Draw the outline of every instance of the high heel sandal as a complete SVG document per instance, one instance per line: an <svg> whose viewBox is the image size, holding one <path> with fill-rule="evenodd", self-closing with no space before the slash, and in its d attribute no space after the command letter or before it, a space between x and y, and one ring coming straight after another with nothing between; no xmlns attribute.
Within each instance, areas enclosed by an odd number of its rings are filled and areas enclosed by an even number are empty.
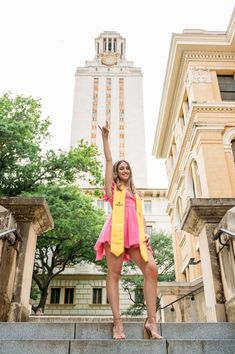
<svg viewBox="0 0 235 354"><path fill-rule="evenodd" d="M147 321L148 323L149 318L147 317L144 324L144 339L154 339L159 340L164 338L156 332L151 330L147 325L146 327Z"/></svg>
<svg viewBox="0 0 235 354"><path fill-rule="evenodd" d="M121 340L126 339L125 335L123 331L123 330L122 328L121 334L114 333L116 332L116 328L115 328L117 324L117 322L121 322L120 321L122 322L122 319L120 318L114 318L113 321L113 339L117 340Z"/></svg>

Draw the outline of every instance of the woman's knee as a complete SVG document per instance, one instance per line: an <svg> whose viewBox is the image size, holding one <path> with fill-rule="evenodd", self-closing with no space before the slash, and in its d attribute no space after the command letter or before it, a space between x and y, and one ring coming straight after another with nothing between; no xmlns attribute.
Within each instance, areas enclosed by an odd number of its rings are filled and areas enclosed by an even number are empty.
<svg viewBox="0 0 235 354"><path fill-rule="evenodd" d="M114 270L110 269L108 269L107 276L108 278L112 278L114 280L119 281L121 275L121 271Z"/></svg>
<svg viewBox="0 0 235 354"><path fill-rule="evenodd" d="M158 274L158 270L157 265L153 262L152 262L148 264L144 272L144 276L149 278L156 279L157 279Z"/></svg>

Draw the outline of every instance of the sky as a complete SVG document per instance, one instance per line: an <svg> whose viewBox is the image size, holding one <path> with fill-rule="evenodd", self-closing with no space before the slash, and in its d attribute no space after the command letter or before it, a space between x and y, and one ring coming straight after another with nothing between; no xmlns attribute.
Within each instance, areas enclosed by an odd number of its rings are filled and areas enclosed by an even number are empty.
<svg viewBox="0 0 235 354"><path fill-rule="evenodd" d="M50 117L52 122L51 131L53 137L51 144L54 148L61 148L65 150L69 148L73 101L74 79L76 68L84 66L86 60L92 60L95 54L94 39L103 31L111 30L119 32L126 40L126 59L134 61L134 65L142 68L146 141L149 187L167 188L167 180L164 160L156 160L152 155L153 141L155 133L172 33L180 33L185 29L199 29L221 31L226 31L234 6L234 0L139 0L16 0L0 0L0 22L1 44L0 71L0 94L7 92L40 98L42 103L42 116Z"/></svg>

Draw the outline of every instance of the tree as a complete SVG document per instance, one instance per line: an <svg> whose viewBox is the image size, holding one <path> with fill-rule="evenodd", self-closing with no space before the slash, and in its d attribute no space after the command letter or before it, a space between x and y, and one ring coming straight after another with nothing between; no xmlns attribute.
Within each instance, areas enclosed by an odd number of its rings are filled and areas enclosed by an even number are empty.
<svg viewBox="0 0 235 354"><path fill-rule="evenodd" d="M23 192L34 191L43 183L49 184L58 183L72 183L78 178L82 178L86 177L89 181L97 184L101 179L101 166L97 159L97 149L93 146L88 146L85 142L80 142L79 146L67 152L59 150L46 149L50 136L49 129L51 121L47 118L42 120L41 113L41 102L31 97L16 96L14 99L11 94L5 94L0 99L0 195L15 196Z"/></svg>
<svg viewBox="0 0 235 354"><path fill-rule="evenodd" d="M53 230L38 237L33 278L39 289L32 290L32 297L36 299L40 289L40 300L38 306L33 309L44 308L48 289L51 279L64 270L65 266L84 261L94 261L93 245L103 224L102 212L93 206L91 197L87 196L72 183L80 179L85 179L94 184L101 182L101 165L97 159L97 148L82 142L69 152L57 151L48 148L50 120L41 118L41 102L31 97L18 96L14 97L10 94L5 94L0 99L0 195L13 196L21 195L36 196L45 196L52 214L55 226Z"/></svg>
<svg viewBox="0 0 235 354"><path fill-rule="evenodd" d="M66 266L77 264L83 261L88 262L95 262L95 254L93 247L101 229L104 221L104 216L101 210L93 206L91 197L86 195L76 186L67 186L51 185L46 187L42 186L32 195L37 195L44 196L47 200L55 225L54 229L42 235L38 239L35 260L35 265L33 273L33 279L40 291L40 299L38 305L33 307L34 312L39 308L44 309L48 292L48 288L50 283L53 278L64 270Z"/></svg>
<svg viewBox="0 0 235 354"><path fill-rule="evenodd" d="M153 255L155 260L158 265L158 281L171 281L175 280L174 261L174 257L172 245L172 240L170 236L163 231L157 233L153 232L151 235L151 246L153 250ZM123 289L127 292L133 304L125 311L125 314L131 315L135 316L143 314L146 307L144 300L143 287L143 276L137 273L135 266L133 262L130 262L125 265L123 275L122 285ZM159 305L157 301L157 309Z"/></svg>

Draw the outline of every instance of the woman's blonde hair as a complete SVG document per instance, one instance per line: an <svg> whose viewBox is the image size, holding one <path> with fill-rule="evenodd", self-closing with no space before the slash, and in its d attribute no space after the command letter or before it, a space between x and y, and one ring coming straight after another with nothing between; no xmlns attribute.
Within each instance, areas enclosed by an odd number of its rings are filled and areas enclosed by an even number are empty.
<svg viewBox="0 0 235 354"><path fill-rule="evenodd" d="M129 186L133 194L136 193L135 186L133 180L133 176L131 167L129 163L125 160L120 160L116 162L115 163L113 166L113 177L115 184L116 182L117 188L117 189L121 191L122 189L121 190L122 183L118 175L118 169L119 165L123 162L126 163L129 168L130 172L129 182Z"/></svg>

